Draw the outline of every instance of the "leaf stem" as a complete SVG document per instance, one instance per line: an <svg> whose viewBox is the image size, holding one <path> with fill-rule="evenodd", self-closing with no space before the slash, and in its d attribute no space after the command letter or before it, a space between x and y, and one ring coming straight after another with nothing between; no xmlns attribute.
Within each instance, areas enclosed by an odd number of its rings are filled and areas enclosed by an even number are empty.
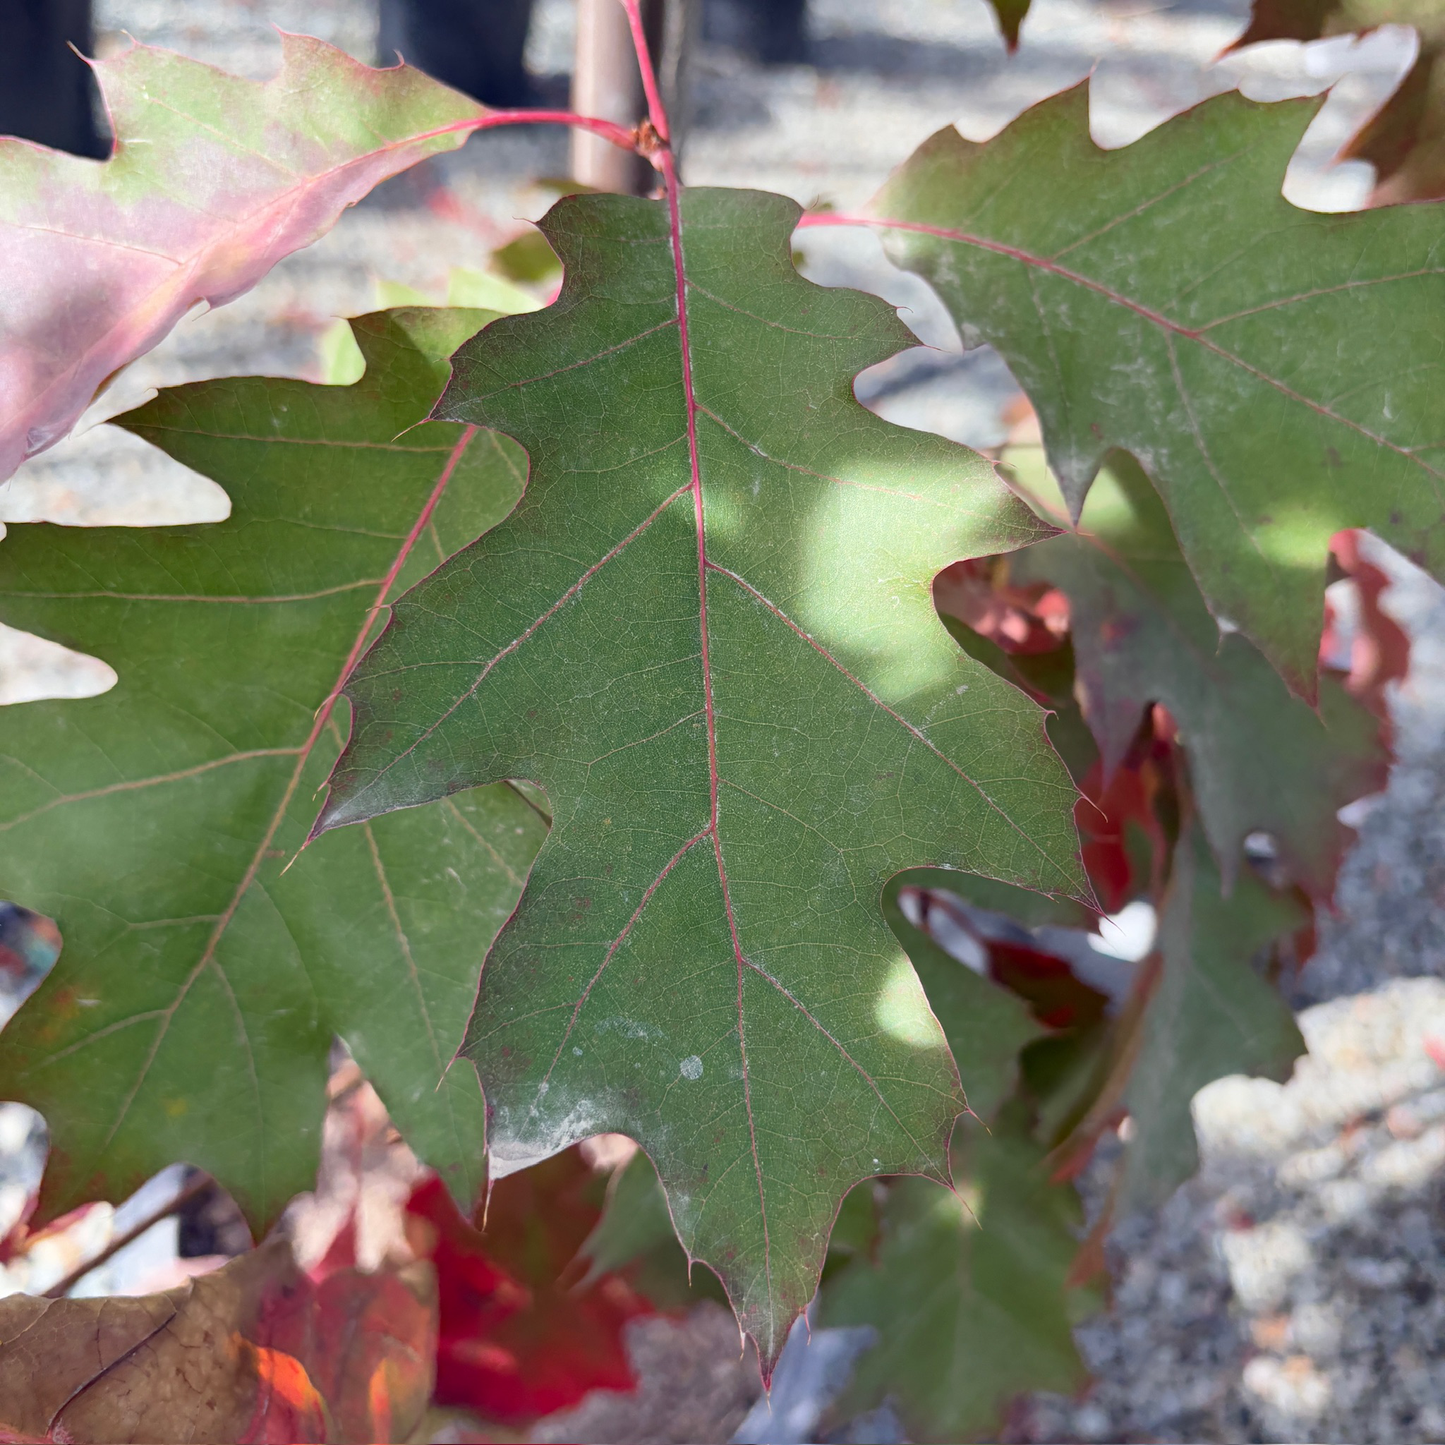
<svg viewBox="0 0 1445 1445"><path fill-rule="evenodd" d="M798 229L829 225L888 226L890 221L829 211L806 211L798 222Z"/></svg>
<svg viewBox="0 0 1445 1445"><path fill-rule="evenodd" d="M441 135L477 131L512 124L559 124L590 131L626 150L637 151L640 146L636 132L611 121L562 110L533 109L493 110L480 117L447 125L413 138L419 140Z"/></svg>

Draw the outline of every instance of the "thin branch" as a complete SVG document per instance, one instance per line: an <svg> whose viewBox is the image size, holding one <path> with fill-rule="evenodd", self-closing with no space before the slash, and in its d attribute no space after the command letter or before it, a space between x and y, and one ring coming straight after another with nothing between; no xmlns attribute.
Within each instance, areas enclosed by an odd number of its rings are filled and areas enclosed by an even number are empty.
<svg viewBox="0 0 1445 1445"><path fill-rule="evenodd" d="M83 1278L106 1263L115 1255L158 1223L179 1212L194 1199L216 1187L216 1182L209 1173L200 1172L166 1203L158 1207L122 1234L116 1236L94 1257L78 1265L43 1293L42 1298L61 1299Z"/></svg>

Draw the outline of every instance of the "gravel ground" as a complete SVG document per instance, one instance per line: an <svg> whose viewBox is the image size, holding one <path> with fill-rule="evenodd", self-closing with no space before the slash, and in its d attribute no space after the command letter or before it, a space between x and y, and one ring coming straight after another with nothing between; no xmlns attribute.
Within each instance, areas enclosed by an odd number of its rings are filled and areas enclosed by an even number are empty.
<svg viewBox="0 0 1445 1445"><path fill-rule="evenodd" d="M579 1407L549 1417L535 1425L529 1437L537 1442L589 1442L594 1445L723 1445L732 1439L762 1391L755 1351L739 1351L738 1330L729 1310L705 1301L680 1322L657 1318L634 1321L627 1328L628 1346L641 1383L633 1396L595 1390Z"/></svg>
<svg viewBox="0 0 1445 1445"><path fill-rule="evenodd" d="M1201 1171L1159 1211L1125 1220L1109 1240L1115 1308L1076 1331L1096 1384L1082 1403L1037 1395L1017 1437L1028 1440L1366 1441L1403 1442L1445 1440L1445 1214L1445 983L1434 977L1392 980L1374 990L1314 1006L1299 1016L1310 1051L1287 1084L1240 1078L1217 1081L1196 1096L1194 1112L1203 1158ZM1107 1175L1106 1159L1094 1170L1096 1191Z"/></svg>
<svg viewBox="0 0 1445 1445"><path fill-rule="evenodd" d="M1369 538L1367 554L1393 577L1384 604L1411 635L1411 673L1394 694L1392 708L1397 759L1386 793L1357 805L1345 815L1359 830L1359 842L1343 866L1337 886L1336 912L1321 916L1321 947L1300 981L1301 1003L1369 989L1384 977L1445 973L1445 590L1383 545Z"/></svg>
<svg viewBox="0 0 1445 1445"><path fill-rule="evenodd" d="M1414 636L1416 667L1394 701L1400 758L1385 794L1354 809L1361 836L1342 873L1337 912L1321 920L1321 948L1296 985L1311 1054L1287 1085L1223 1080L1195 1100L1205 1167L1160 1212L1124 1221L1111 1239L1115 1308L1078 1331L1097 1384L1081 1403L1037 1396L1018 1418L1025 1440L1445 1440L1445 1241L1440 1204L1445 1133L1445 982L1445 951L1445 593L1393 559L1388 601ZM1190 0L1172 5L1037 0L1018 57L1006 58L982 0L814 0L813 64L765 70L715 46L700 53L695 82L697 117L684 168L690 182L769 187L808 202L856 208L917 143L947 121L983 140L1026 105L1093 72L1093 130L1101 145L1123 145L1179 108L1236 83L1259 99L1319 91L1344 70L1289 172L1286 195L1325 211L1358 205L1370 182L1363 166L1327 167L1332 151L1409 63L1408 35L1388 30L1361 44L1277 45L1211 64L1243 24L1247 0ZM94 409L92 423L133 404L155 386L228 373L318 375L319 339L333 317L373 308L381 281L402 283L442 299L450 267L476 265L545 209L553 194L536 180L566 171L566 137L545 129L481 136L460 153L392 182L235 305L188 320ZM887 270L873 237L839 229L804 236L805 268L820 281L868 285L896 302L927 346L864 374L858 394L888 417L983 446L1002 440L1001 408L1016 388L991 352L962 353L954 328L920 283ZM0 520L136 525L219 518L226 504L211 484L108 427L96 426L30 463L0 495ZM370 60L376 19L366 0L97 0L102 47L124 44L122 31L259 79L276 66L273 25L314 33ZM618 1402L590 1402L591 1414L543 1426L539 1438L727 1439L754 1396L716 1318L701 1318L670 1340L653 1321L635 1344L647 1384L634 1415ZM109 676L0 628L0 701L99 690ZM570 0L539 0L528 55L534 73L558 78L571 59ZM35 1142L28 1114L0 1105L0 1187L22 1178ZM804 1408L749 1420L743 1437L804 1440L817 1417ZM883 1416L848 1438L897 1438ZM684 1418L680 1396L714 1403ZM1088 1187L1103 1188L1105 1159Z"/></svg>

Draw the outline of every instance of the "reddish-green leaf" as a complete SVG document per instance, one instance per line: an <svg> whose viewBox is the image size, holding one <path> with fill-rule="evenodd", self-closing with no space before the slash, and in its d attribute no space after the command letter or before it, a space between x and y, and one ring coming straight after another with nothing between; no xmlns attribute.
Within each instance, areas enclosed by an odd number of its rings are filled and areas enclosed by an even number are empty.
<svg viewBox="0 0 1445 1445"><path fill-rule="evenodd" d="M1281 39L1309 41L1329 35L1366 31L1385 24L1412 25L1419 35L1419 54L1397 89L1341 151L1341 158L1363 159L1376 167L1377 179L1372 205L1445 198L1445 9L1435 0L1254 0L1249 26L1230 49Z"/></svg>
<svg viewBox="0 0 1445 1445"><path fill-rule="evenodd" d="M1295 879L1318 898L1329 898L1338 864L1352 834L1335 816L1341 807L1384 786L1387 759L1377 718L1347 693L1337 674L1321 676L1318 712L1291 695L1261 654L1242 635L1221 636L1179 550L1161 501L1132 457L1117 453L1093 485L1076 530L1019 552L1006 561L1010 580L1017 585L1058 587L1068 598L1079 698L1101 754L1106 777L1115 773L1133 743L1149 703L1162 703L1174 718L1189 758L1203 826L1228 887L1236 875L1246 836L1258 830L1272 835ZM1020 448L1009 454L1020 466L1020 477L1050 516L1067 525L1050 479Z"/></svg>
<svg viewBox="0 0 1445 1445"><path fill-rule="evenodd" d="M0 479L65 434L109 375L156 344L198 302L220 305L250 288L284 256L314 241L380 181L434 154L459 146L488 112L414 69L371 70L318 40L282 33L282 71L266 84L244 80L167 51L137 44L93 65L115 135L114 156L102 164L9 138L0 139L0 254L7 279L0 308Z"/></svg>

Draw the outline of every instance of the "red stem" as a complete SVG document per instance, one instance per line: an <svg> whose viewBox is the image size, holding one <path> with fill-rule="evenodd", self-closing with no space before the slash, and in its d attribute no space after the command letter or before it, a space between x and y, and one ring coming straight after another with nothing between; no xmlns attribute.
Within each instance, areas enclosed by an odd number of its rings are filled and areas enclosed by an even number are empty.
<svg viewBox="0 0 1445 1445"><path fill-rule="evenodd" d="M890 226L890 221L832 212L810 212L804 213L798 223L798 229L816 226L837 225L880 226Z"/></svg>
<svg viewBox="0 0 1445 1445"><path fill-rule="evenodd" d="M651 123L661 141L666 145L670 143L669 125L647 42L640 9L640 0L620 0L626 11L640 71Z"/></svg>
<svg viewBox="0 0 1445 1445"><path fill-rule="evenodd" d="M431 136L476 131L504 125L531 123L552 123L566 125L596 133L621 148L631 151L637 151L637 138L633 131L613 122L568 111L539 109L493 110L478 118L461 121L439 128L415 139L424 139Z"/></svg>

